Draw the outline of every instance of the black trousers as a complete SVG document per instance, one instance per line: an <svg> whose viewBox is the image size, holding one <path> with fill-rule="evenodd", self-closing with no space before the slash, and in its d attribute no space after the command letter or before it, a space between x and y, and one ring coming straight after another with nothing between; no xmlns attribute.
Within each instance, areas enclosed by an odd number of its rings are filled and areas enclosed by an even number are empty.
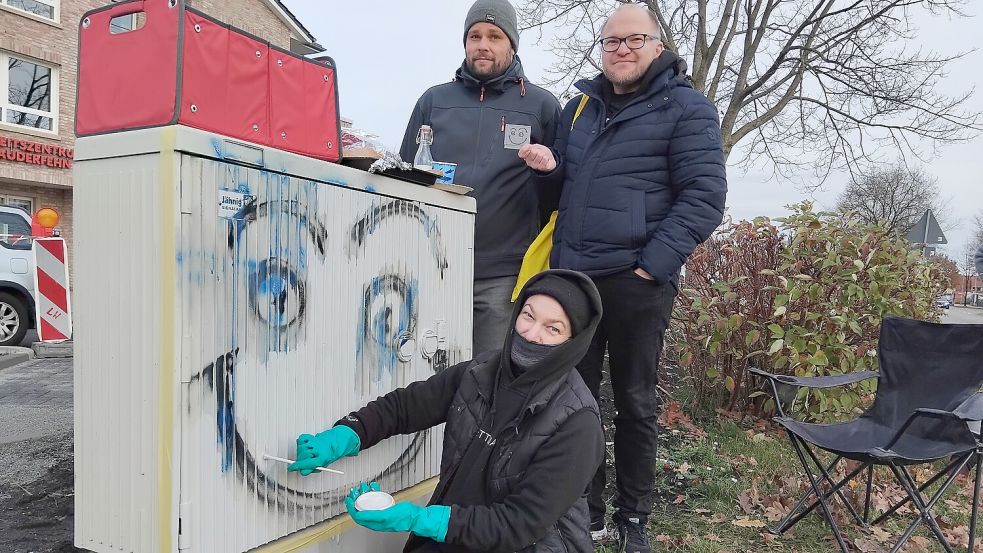
<svg viewBox="0 0 983 553"><path fill-rule="evenodd" d="M609 355L609 371L617 413L614 418L615 431L614 442L617 494L614 500L614 507L621 517L635 516L645 518L651 513L657 450L659 405L658 382L658 367L665 331L668 326L676 291L671 283L659 284L636 275L631 269L611 275L592 278L600 293L604 315L587 354L578 366L579 371L598 403L605 349ZM605 463L601 464L590 485L588 503L592 522L604 519L605 505L602 496L605 485Z"/></svg>

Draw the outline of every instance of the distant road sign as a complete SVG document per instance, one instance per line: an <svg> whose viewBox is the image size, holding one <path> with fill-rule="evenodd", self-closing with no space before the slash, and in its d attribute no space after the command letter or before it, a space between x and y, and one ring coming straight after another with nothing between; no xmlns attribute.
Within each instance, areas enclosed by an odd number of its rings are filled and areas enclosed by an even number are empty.
<svg viewBox="0 0 983 553"><path fill-rule="evenodd" d="M948 243L943 231L931 210L929 208L922 216L909 233L907 239L914 244L923 244L926 246L939 245L943 245Z"/></svg>

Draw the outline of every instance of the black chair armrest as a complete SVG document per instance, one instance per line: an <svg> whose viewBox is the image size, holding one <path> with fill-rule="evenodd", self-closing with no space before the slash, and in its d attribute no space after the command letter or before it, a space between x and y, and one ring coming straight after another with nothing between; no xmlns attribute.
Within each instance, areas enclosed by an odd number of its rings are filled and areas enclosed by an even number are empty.
<svg viewBox="0 0 983 553"><path fill-rule="evenodd" d="M832 388L856 383L864 380L880 377L876 371L864 371L832 376L800 377L785 375L775 375L758 368L752 367L747 370L751 374L768 380L771 387L778 414L782 417L786 416L781 404L782 400L776 384L782 384L792 386L810 388Z"/></svg>
<svg viewBox="0 0 983 553"><path fill-rule="evenodd" d="M962 420L955 412L929 408L918 408L911 418L916 418L920 415L939 418L947 418L951 419Z"/></svg>
<svg viewBox="0 0 983 553"><path fill-rule="evenodd" d="M978 392L969 398L954 411L955 414L964 420L969 421L983 421L983 392Z"/></svg>
<svg viewBox="0 0 983 553"><path fill-rule="evenodd" d="M965 419L954 412L936 409L926 408L920 408L913 412L908 418L902 426L883 449L888 451L892 449L901 438L913 422L918 419L924 417L943 419L948 419L962 426L958 427L966 432L969 440L975 440Z"/></svg>
<svg viewBox="0 0 983 553"><path fill-rule="evenodd" d="M872 378L878 378L879 374L875 371L864 371L831 376L800 377L785 375L775 375L758 368L749 368L749 372L754 375L769 379L781 384L810 388L829 388L842 386L858 382Z"/></svg>

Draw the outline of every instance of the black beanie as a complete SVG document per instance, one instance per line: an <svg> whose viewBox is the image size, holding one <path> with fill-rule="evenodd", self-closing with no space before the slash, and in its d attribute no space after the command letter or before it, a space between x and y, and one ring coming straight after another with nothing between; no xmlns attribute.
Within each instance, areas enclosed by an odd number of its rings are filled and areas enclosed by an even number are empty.
<svg viewBox="0 0 983 553"><path fill-rule="evenodd" d="M517 52L519 40L516 11L508 0L477 0L470 9L466 17L464 39L467 44L467 35L473 25L480 22L490 23L500 28L510 40L513 50Z"/></svg>
<svg viewBox="0 0 983 553"><path fill-rule="evenodd" d="M531 284L525 291L524 301L534 295L540 294L547 295L555 299L563 308L571 324L571 334L575 335L588 326L594 314L591 302L586 291L574 281L559 275L549 274L541 277Z"/></svg>

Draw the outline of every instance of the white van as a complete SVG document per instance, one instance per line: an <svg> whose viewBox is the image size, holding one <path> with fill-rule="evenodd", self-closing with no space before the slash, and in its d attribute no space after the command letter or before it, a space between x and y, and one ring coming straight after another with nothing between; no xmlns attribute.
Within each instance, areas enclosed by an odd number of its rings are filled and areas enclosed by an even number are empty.
<svg viewBox="0 0 983 553"><path fill-rule="evenodd" d="M30 215L20 208L0 205L0 346L20 345L29 329L35 327L35 297Z"/></svg>

